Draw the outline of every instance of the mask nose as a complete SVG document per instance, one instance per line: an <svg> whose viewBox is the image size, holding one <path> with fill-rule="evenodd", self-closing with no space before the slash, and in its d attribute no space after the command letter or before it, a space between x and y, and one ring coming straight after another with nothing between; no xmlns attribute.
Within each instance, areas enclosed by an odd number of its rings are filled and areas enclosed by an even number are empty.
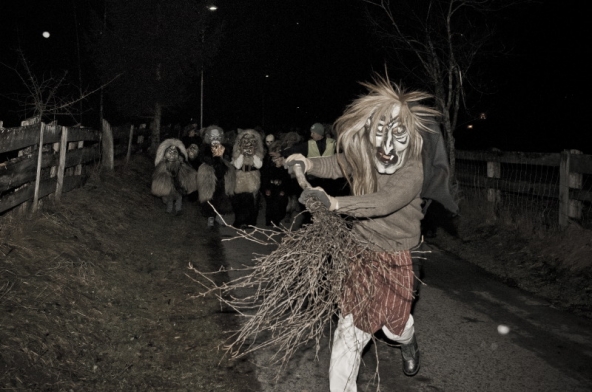
<svg viewBox="0 0 592 392"><path fill-rule="evenodd" d="M382 145L384 153L387 155L390 155L392 150L393 150L393 143L392 141L393 137L392 132L387 132L385 135Z"/></svg>

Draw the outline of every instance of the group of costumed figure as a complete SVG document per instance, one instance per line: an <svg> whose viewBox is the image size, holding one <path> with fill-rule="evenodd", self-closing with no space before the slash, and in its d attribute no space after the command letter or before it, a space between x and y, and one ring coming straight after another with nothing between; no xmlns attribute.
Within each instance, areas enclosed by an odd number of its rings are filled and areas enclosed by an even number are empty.
<svg viewBox="0 0 592 392"><path fill-rule="evenodd" d="M198 156L200 163L193 178L188 174L195 166L188 164L188 154L182 143L167 138L159 148L154 176L153 193L163 198L169 212L181 210L181 196L197 189L204 216L214 222L216 214L212 207L221 214L234 211L236 228L256 224L260 194L275 208L266 213L266 224L276 223L285 216L290 194L284 185L291 182L296 166L300 166L306 175L315 179L345 179L349 195L335 193L318 185L301 191L299 200L303 205L312 197L323 204L327 209L351 220L350 229L360 240L360 250L351 249L352 267L343 279L338 304L338 323L333 335L329 374L330 390L354 392L363 350L376 332L381 330L387 338L400 344L404 373L411 377L418 373L420 355L411 308L417 293L418 272L411 252L421 245L421 222L431 199L438 202L454 215L459 211L450 194L448 160L437 119L440 115L436 110L421 103L432 98L429 94L416 91L405 91L385 78L378 77L371 83L362 83L369 93L354 100L334 123L335 139L325 140L325 145L335 147L335 153L316 152L318 144L308 142L306 151L314 150L313 156L299 152L283 156L288 149L272 136L264 139L270 155L266 157L261 133L254 130L239 131L231 152L224 144L224 133L221 128L213 126L206 129ZM379 280L375 275L380 270Z"/></svg>
<svg viewBox="0 0 592 392"><path fill-rule="evenodd" d="M213 125L204 129L201 135L197 129L190 129L183 140L173 138L164 140L158 147L152 184L152 193L156 196L161 197L168 213L180 214L184 195L199 202L201 214L207 221L210 228L222 223L220 216L234 212L234 227L243 228L256 225L259 211L261 179L260 169L262 169L265 152L261 133L253 129L239 129L233 145L228 144L222 127Z"/></svg>

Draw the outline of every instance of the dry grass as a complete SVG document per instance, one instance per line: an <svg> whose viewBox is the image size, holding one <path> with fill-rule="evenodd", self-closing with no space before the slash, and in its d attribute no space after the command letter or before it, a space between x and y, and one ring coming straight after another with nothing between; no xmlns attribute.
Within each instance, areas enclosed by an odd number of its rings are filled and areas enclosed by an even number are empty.
<svg viewBox="0 0 592 392"><path fill-rule="evenodd" d="M95 172L84 187L65 194L59 206L47 201L40 213L30 218L11 214L0 217L0 389L31 391L111 391L214 390L237 391L256 390L248 362L220 362L221 353L217 350L225 338L221 331L236 327L230 315L221 315L216 299L192 299L195 284L185 276L185 266L190 259L206 271L214 270L207 243L216 241L204 234L205 226L194 206L184 205L185 215L174 217L165 213L163 203L149 193L153 165L149 157L137 156L129 168L118 167L115 172L101 176ZM163 229L178 233L169 237Z"/></svg>

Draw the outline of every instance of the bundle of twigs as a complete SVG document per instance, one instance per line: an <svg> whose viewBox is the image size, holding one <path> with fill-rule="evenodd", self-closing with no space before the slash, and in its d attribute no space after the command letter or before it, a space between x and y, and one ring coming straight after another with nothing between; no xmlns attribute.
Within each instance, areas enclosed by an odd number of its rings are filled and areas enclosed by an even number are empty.
<svg viewBox="0 0 592 392"><path fill-rule="evenodd" d="M200 272L190 265L190 269L207 279L207 283L200 282L207 289L202 295L214 294L226 305L246 317L240 329L233 334L225 348L232 357L239 357L261 348L273 346L275 350L272 362L285 364L300 346L314 340L318 352L325 327L337 310L340 299L342 284L346 276L353 249L363 249L360 242L348 226L348 222L337 214L329 211L316 199L310 198L307 203L307 208L313 215L313 222L295 231L281 229L282 240L274 251L267 255L257 257L253 266L247 268L247 274L217 286L208 274ZM278 235L278 231L257 229L251 232L242 232L239 236L261 243L261 232L269 239ZM238 299L235 292L248 289L252 292Z"/></svg>
<svg viewBox="0 0 592 392"><path fill-rule="evenodd" d="M338 311L341 299L343 284L352 270L359 270L355 264L363 262L362 253L369 250L366 242L359 238L351 228L351 223L339 214L329 211L318 199L310 198L305 203L312 216L312 224L305 225L294 232L280 227L280 232L255 228L250 233L239 229L239 237L259 243L268 244L275 241L278 248L269 254L256 257L253 266L244 268L242 276L217 286L210 274L200 272L190 264L189 268L208 282L197 280L207 290L200 295L216 295L222 303L245 317L240 329L232 334L225 349L231 357L237 358L262 348L271 348L275 351L271 358L272 364L279 364L281 370L299 348L314 341L317 354L327 325L331 323ZM378 267L370 276L370 280L383 278L389 272ZM364 292L362 296L372 298L373 292ZM370 282L365 286L372 291L374 285ZM246 295L238 297L237 293L244 294L246 290ZM281 242L276 242L279 235Z"/></svg>

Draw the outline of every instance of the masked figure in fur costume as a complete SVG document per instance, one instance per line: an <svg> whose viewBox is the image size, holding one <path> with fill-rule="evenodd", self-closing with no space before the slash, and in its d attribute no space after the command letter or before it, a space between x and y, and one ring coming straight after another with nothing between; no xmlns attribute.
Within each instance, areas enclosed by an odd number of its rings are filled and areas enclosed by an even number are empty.
<svg viewBox="0 0 592 392"><path fill-rule="evenodd" d="M198 169L197 173L199 201L201 204L202 215L208 219L208 228L214 228L216 220L216 211L221 214L227 214L232 212L232 208L230 198L234 192L234 170L231 166L228 154L229 148L224 144L225 140L225 135L223 129L217 126L213 125L206 128L204 135L202 146L200 148L199 156L202 162ZM208 202L216 209L213 209Z"/></svg>
<svg viewBox="0 0 592 392"><path fill-rule="evenodd" d="M151 189L152 193L156 196L161 197L166 206L166 211L173 214L173 208L176 215L182 211L182 199L184 195L194 192L197 188L196 173L194 169L187 164L188 155L184 145L179 139L166 139L158 147L155 160L155 169Z"/></svg>
<svg viewBox="0 0 592 392"><path fill-rule="evenodd" d="M420 222L422 218L422 190L424 179L422 156L422 133L430 133L430 124L439 113L418 103L431 97L423 92L405 92L385 79L378 77L374 83L363 83L370 93L352 102L335 124L338 137L337 154L331 157L307 158L299 154L288 157L286 165L290 171L295 163L301 165L308 174L324 178L346 178L350 185L352 196L332 197L319 187L303 190L300 201L314 195L329 209L353 217L352 228L361 239L371 244L370 249L359 254L352 250L354 257L361 259L345 278L340 306L340 315L333 342L329 375L331 391L357 391L356 380L363 350L375 332L381 329L390 340L400 343L404 373L411 377L419 371L419 352L411 309L414 298L414 275L410 250L420 243Z"/></svg>
<svg viewBox="0 0 592 392"><path fill-rule="evenodd" d="M256 226L259 207L259 191L261 182L259 169L262 167L264 155L265 154L262 140L260 133L252 129L243 130L239 129L233 149L233 157L232 164L236 170L236 183L232 200L233 209L235 214L235 219L233 226L239 228L243 228L250 225Z"/></svg>

